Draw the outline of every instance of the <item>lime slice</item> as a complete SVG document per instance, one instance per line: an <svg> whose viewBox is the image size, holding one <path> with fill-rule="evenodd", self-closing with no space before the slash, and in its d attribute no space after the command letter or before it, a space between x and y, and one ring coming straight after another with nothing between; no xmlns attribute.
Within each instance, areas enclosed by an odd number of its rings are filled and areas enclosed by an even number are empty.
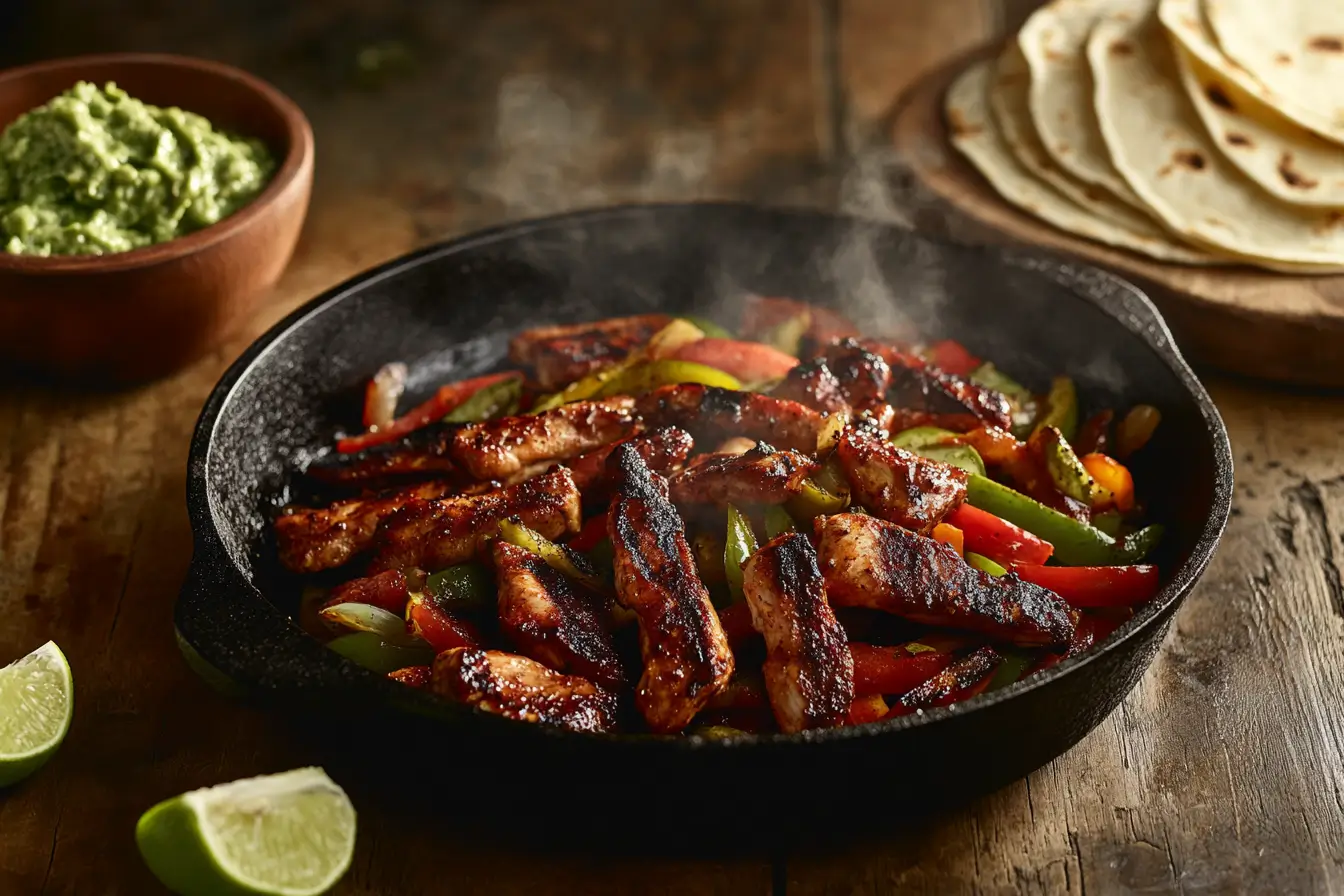
<svg viewBox="0 0 1344 896"><path fill-rule="evenodd" d="M137 844L148 866L169 889L183 896L315 896L330 889L349 867L354 849L356 816L346 793L319 768L302 768L280 774L251 778L186 793L154 806L139 819L136 831Z"/></svg>
<svg viewBox="0 0 1344 896"><path fill-rule="evenodd" d="M71 671L66 659L55 643L49 641L25 657L0 670L0 787L10 785L30 775L52 756L68 732L73 710L73 685Z"/></svg>

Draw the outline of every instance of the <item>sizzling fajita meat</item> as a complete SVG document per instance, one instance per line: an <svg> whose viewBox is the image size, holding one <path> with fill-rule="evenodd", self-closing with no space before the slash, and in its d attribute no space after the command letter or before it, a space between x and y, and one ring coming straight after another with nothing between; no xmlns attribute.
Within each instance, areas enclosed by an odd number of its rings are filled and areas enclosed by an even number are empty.
<svg viewBox="0 0 1344 896"><path fill-rule="evenodd" d="M559 673L534 660L500 651L471 648L453 648L439 654L433 662L430 688L440 696L509 718L563 727L576 731L601 732L611 729L616 722L617 702L613 695L585 678Z"/></svg>
<svg viewBox="0 0 1344 896"><path fill-rule="evenodd" d="M730 504L781 504L802 490L803 482L820 468L820 464L810 457L795 451L779 451L759 441L753 449L741 454L715 454L699 456L692 465L669 479L671 500L676 504L710 504L720 506Z"/></svg>
<svg viewBox="0 0 1344 896"><path fill-rule="evenodd" d="M980 632L998 639L1025 645L1067 644L1072 636L1078 616L1061 598L1049 591L1021 580L1014 574L995 578L968 565L952 548L868 515L840 514L817 521L818 552L829 598L833 606L866 607L887 612L916 622Z"/></svg>
<svg viewBox="0 0 1344 896"><path fill-rule="evenodd" d="M815 550L805 534L784 533L758 550L744 567L744 590L754 626L764 637L768 653L763 669L770 702L781 731L787 733L842 724L854 698L853 665L846 634L829 605Z"/></svg>
<svg viewBox="0 0 1344 896"><path fill-rule="evenodd" d="M521 653L558 671L580 675L605 687L618 688L625 684L625 675L610 634L604 626L598 597L583 591L531 551L497 539L493 545L493 558L496 571L500 630Z"/></svg>
<svg viewBox="0 0 1344 896"><path fill-rule="evenodd" d="M637 404L638 412L651 425L674 425L689 431L699 441L714 443L736 435L767 442L782 448L809 453L816 450L817 435L824 420L823 415L799 403L757 393L730 390L696 384L680 384L661 387L639 398Z"/></svg>
<svg viewBox="0 0 1344 896"><path fill-rule="evenodd" d="M734 669L734 657L705 587L697 576L692 550L687 540L682 519L668 499L666 479L650 471L638 452L627 444L615 450L609 462L617 487L607 526L614 553L615 582L619 601L638 616L644 670L636 690L636 704L652 731L666 734L682 730L716 693L726 685Z"/></svg>
<svg viewBox="0 0 1344 896"><path fill-rule="evenodd" d="M510 340L509 354L514 363L534 367L539 385L544 389L555 390L600 368L622 360L671 321L669 315L649 314L600 321L528 329Z"/></svg>
<svg viewBox="0 0 1344 896"><path fill-rule="evenodd" d="M892 365L892 375L888 398L896 408L944 416L969 415L985 424L1007 429L1012 427L1012 409L1005 396L998 392L917 362L908 366Z"/></svg>
<svg viewBox="0 0 1344 896"><path fill-rule="evenodd" d="M965 500L967 473L959 468L918 456L895 446L888 440L851 428L843 434L836 448L836 455L857 500L877 516L925 535Z"/></svg>
<svg viewBox="0 0 1344 896"><path fill-rule="evenodd" d="M455 481L467 478L449 456L449 449L460 424L438 424L415 432L392 444L377 447L356 455L337 455L316 460L305 469L305 475L321 483L354 487L376 487L409 479L431 476L441 479Z"/></svg>
<svg viewBox="0 0 1344 896"><path fill-rule="evenodd" d="M381 498L344 500L324 508L287 511L276 519L275 530L280 560L291 572L312 573L341 566L373 546L380 523L409 503L438 498L453 491L451 484L443 481L432 481Z"/></svg>
<svg viewBox="0 0 1344 896"><path fill-rule="evenodd" d="M552 539L577 531L580 525L580 494L568 470L560 468L524 482L477 496L413 501L387 519L378 538L378 551L371 565L371 572L410 567L436 570L470 560L486 539L494 534L501 520L517 515L525 525Z"/></svg>
<svg viewBox="0 0 1344 896"><path fill-rule="evenodd" d="M450 449L453 459L479 480L504 479L538 462L564 460L578 456L634 434L639 423L633 412L634 401L626 396L602 400L571 403L539 414L508 417L465 426L456 433Z"/></svg>
<svg viewBox="0 0 1344 896"><path fill-rule="evenodd" d="M572 459L568 465L578 486L588 500L597 503L604 498L607 489L606 461L619 444L628 444L634 446L651 470L665 475L680 467L684 463L694 447L694 441L688 432L675 427L661 427L591 451Z"/></svg>

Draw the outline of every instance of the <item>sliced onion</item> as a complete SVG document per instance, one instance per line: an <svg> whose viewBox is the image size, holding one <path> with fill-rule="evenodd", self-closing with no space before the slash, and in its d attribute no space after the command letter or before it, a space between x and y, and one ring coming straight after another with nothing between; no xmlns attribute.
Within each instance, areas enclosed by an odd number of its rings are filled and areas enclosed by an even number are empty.
<svg viewBox="0 0 1344 896"><path fill-rule="evenodd" d="M395 419L397 405L405 389L408 376L408 366L401 362L391 362L379 369L370 382L366 391L363 423L366 429L374 429L386 426Z"/></svg>
<svg viewBox="0 0 1344 896"><path fill-rule="evenodd" d="M420 640L410 633L404 620L399 616L388 611L370 604L348 602L324 608L320 614L324 620L356 631L370 632L378 635L387 642L400 645L416 644Z"/></svg>

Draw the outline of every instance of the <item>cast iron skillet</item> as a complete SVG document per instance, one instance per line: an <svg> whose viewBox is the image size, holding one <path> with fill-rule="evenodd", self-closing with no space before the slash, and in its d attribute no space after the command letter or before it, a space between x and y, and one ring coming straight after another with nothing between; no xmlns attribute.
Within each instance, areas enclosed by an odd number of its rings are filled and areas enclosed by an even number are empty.
<svg viewBox="0 0 1344 896"><path fill-rule="evenodd" d="M931 242L894 227L819 213L725 204L625 206L509 225L416 252L357 277L307 304L267 332L228 370L204 406L191 446L187 495L196 551L175 615L181 641L245 692L286 708L282 718L314 736L330 763L398 771L404 789L512 807L545 784L551 801L560 787L566 816L630 832L628 809L640 812L640 827L732 816L747 827L842 830L851 796L891 813L987 791L1028 773L1066 750L1110 713L1148 667L1176 610L1212 557L1229 513L1234 474L1227 434L1211 400L1182 358L1153 305L1132 286L1097 270L1044 256ZM332 443L334 432L358 418L344 401L385 361L406 360L414 371L407 400L421 399L436 382L478 374L502 362L509 335L527 325L663 310L728 313L747 292L789 296L843 308L863 325L904 325L956 339L1042 390L1057 372L1075 377L1086 409L1152 402L1164 420L1134 473L1152 517L1169 525L1158 557L1166 577L1161 595L1103 645L1019 684L950 708L870 726L734 741L572 734L462 710L362 670L317 643L291 621L294 593L273 558L268 519L286 495L290 470Z"/></svg>

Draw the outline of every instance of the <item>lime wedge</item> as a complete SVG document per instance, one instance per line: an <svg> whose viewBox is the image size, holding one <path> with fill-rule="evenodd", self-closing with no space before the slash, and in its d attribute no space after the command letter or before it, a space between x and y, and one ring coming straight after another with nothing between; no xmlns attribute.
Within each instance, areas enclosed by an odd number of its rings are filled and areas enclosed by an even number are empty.
<svg viewBox="0 0 1344 896"><path fill-rule="evenodd" d="M73 711L73 685L71 671L66 658L54 642L48 642L25 657L0 670L0 787L10 785L30 775L54 754L68 731Z"/></svg>
<svg viewBox="0 0 1344 896"><path fill-rule="evenodd" d="M353 854L356 825L355 812L345 792L319 768L302 768L280 774L251 778L186 793L154 806L141 817L135 830L138 846L151 871L173 892L187 896L315 896L330 889L349 867Z"/></svg>

